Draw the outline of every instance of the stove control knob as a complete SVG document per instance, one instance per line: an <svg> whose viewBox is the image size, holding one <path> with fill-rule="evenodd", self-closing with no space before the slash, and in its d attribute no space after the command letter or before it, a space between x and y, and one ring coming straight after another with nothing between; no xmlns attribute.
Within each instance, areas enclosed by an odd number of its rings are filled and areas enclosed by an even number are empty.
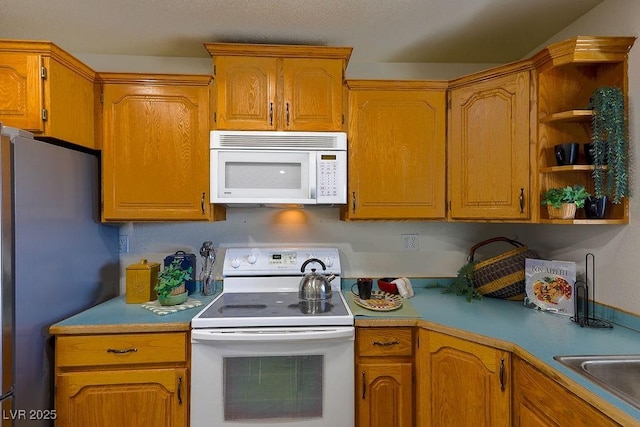
<svg viewBox="0 0 640 427"><path fill-rule="evenodd" d="M247 260L249 264L255 264L257 260L257 256L256 255L252 253L253 254L248 255Z"/></svg>
<svg viewBox="0 0 640 427"><path fill-rule="evenodd" d="M325 257L323 261L327 267L331 267L333 264L333 259L329 257Z"/></svg>
<svg viewBox="0 0 640 427"><path fill-rule="evenodd" d="M231 266L234 268L238 268L240 266L241 262L239 258L233 258L231 261Z"/></svg>

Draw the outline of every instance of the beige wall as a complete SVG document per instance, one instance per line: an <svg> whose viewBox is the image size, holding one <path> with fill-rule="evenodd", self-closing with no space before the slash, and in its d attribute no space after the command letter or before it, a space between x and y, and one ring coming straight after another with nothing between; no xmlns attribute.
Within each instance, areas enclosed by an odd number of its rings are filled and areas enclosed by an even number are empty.
<svg viewBox="0 0 640 427"><path fill-rule="evenodd" d="M376 277L392 276L451 277L464 264L468 249L474 244L486 238L501 235L519 239L548 258L577 261L579 271L584 271L584 256L592 252L596 257L597 301L640 315L640 233L640 226L637 219L640 201L636 198L631 200L631 220L629 226L583 226L477 224L425 222L340 222L338 208L311 208L292 213L271 209L228 209L227 221L217 223L145 224L126 224L121 231L130 235L132 251L122 257L123 268L143 257L160 262L166 255L180 249L197 254L201 243L212 239L217 247L291 244L298 245L334 245L339 247L343 255L345 277L369 276ZM548 42L558 41L577 35L637 35L640 30L640 3L635 0L607 0ZM348 69L347 78L405 78L448 79L489 67L477 64L354 64ZM630 54L630 119L632 156L637 159L640 153L636 135L640 119L637 106L640 101L640 46L636 46ZM125 67L140 67L141 71L168 72L182 69L181 59L120 58ZM420 250L416 252L402 251L401 233L418 233ZM86 57L82 59L98 70L107 70L106 66L120 66L118 61ZM196 72L207 72L207 64L195 59L189 66ZM637 193L638 176L634 169L632 180ZM136 71L127 69L111 69L111 71ZM150 71L143 67L159 67Z"/></svg>

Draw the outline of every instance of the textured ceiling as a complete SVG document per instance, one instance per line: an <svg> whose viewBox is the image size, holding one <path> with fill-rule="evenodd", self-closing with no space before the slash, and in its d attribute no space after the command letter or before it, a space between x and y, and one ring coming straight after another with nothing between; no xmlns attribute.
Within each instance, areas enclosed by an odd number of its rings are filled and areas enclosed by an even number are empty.
<svg viewBox="0 0 640 427"><path fill-rule="evenodd" d="M603 1L601 0L2 0L0 7L0 38L50 40L71 53L153 56L208 57L203 42L237 42L350 46L354 48L351 62L502 63L520 59L569 24Z"/></svg>

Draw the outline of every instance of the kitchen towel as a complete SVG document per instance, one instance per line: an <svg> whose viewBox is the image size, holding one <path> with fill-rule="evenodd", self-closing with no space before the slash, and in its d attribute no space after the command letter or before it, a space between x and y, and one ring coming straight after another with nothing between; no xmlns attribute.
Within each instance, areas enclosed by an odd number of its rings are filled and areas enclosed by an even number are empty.
<svg viewBox="0 0 640 427"><path fill-rule="evenodd" d="M170 306L164 306L160 304L158 300L151 301L146 303L142 304L142 307L153 312L158 315L165 315L192 308L201 306L203 305L202 301L192 298L188 298L184 303L176 305Z"/></svg>
<svg viewBox="0 0 640 427"><path fill-rule="evenodd" d="M409 278L402 277L392 281L393 284L395 284L401 297L404 298L410 298L414 296L414 292Z"/></svg>

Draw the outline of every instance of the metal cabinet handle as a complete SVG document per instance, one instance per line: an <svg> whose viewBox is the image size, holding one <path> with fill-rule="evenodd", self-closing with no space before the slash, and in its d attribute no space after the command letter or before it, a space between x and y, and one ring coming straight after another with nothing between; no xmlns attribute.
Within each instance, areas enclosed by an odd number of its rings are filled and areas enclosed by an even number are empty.
<svg viewBox="0 0 640 427"><path fill-rule="evenodd" d="M365 371L362 371L362 399L364 400L366 396L366 375Z"/></svg>
<svg viewBox="0 0 640 427"><path fill-rule="evenodd" d="M356 208L356 193L354 192L352 192L352 213L355 214Z"/></svg>
<svg viewBox="0 0 640 427"><path fill-rule="evenodd" d="M385 342L373 341L372 343L373 345L382 346L388 346L399 345L400 343L399 341L395 340L391 342Z"/></svg>
<svg viewBox="0 0 640 427"><path fill-rule="evenodd" d="M108 348L106 351L109 353L119 354L123 354L137 352L137 348L120 349L116 349Z"/></svg>
<svg viewBox="0 0 640 427"><path fill-rule="evenodd" d="M201 202L201 214L204 215L205 215L205 192L202 193Z"/></svg>
<svg viewBox="0 0 640 427"><path fill-rule="evenodd" d="M499 378L500 380L501 391L504 391L505 389L504 374L505 376L505 367L504 358L502 358L500 362Z"/></svg>
<svg viewBox="0 0 640 427"><path fill-rule="evenodd" d="M520 213L524 213L524 188L521 188L519 199L520 211Z"/></svg>
<svg viewBox="0 0 640 427"><path fill-rule="evenodd" d="M181 390L182 388L182 378L180 375L178 384L177 393L178 402L181 406L182 404Z"/></svg>
<svg viewBox="0 0 640 427"><path fill-rule="evenodd" d="M286 126L289 127L290 123L290 106L288 102L286 104Z"/></svg>
<svg viewBox="0 0 640 427"><path fill-rule="evenodd" d="M269 124L270 126L273 125L273 105L272 101L269 105Z"/></svg>

